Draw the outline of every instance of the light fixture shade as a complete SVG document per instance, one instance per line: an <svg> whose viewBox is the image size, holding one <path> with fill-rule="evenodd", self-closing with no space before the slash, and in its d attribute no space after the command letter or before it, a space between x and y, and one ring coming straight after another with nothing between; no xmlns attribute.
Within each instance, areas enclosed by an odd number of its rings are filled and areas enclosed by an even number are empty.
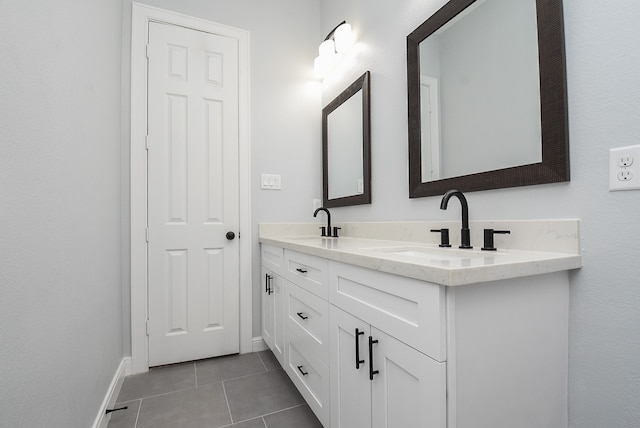
<svg viewBox="0 0 640 428"><path fill-rule="evenodd" d="M335 44L335 48L336 52L343 52L350 48L353 44L354 38L350 24L345 22L337 28L334 33Z"/></svg>
<svg viewBox="0 0 640 428"><path fill-rule="evenodd" d="M317 56L314 61L314 72L316 76L321 78L325 77L328 73L331 67L332 63L332 57L324 56Z"/></svg>
<svg viewBox="0 0 640 428"><path fill-rule="evenodd" d="M333 40L329 39L322 42L319 47L319 56L322 58L332 58L335 53L335 45Z"/></svg>

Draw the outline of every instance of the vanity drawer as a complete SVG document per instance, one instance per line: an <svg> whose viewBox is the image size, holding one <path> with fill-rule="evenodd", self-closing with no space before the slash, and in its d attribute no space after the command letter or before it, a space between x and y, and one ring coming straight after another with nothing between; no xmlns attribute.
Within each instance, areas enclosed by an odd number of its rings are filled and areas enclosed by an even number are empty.
<svg viewBox="0 0 640 428"><path fill-rule="evenodd" d="M284 276L293 283L314 294L326 300L328 297L327 277L328 273L328 261L325 259L289 250L284 250L284 265L285 269Z"/></svg>
<svg viewBox="0 0 640 428"><path fill-rule="evenodd" d="M446 360L446 332L445 289L439 285L337 262L332 262L330 266L329 281L329 299L330 303L352 314L436 360L441 362Z"/></svg>
<svg viewBox="0 0 640 428"><path fill-rule="evenodd" d="M283 248L273 246L265 244L261 244L261 262L264 267L270 270L277 275L284 276L284 252Z"/></svg>
<svg viewBox="0 0 640 428"><path fill-rule="evenodd" d="M324 426L328 428L330 415L329 408L329 382L330 380L328 367L304 345L303 341L294 333L288 328L287 333L286 356L286 371L293 382L310 407Z"/></svg>
<svg viewBox="0 0 640 428"><path fill-rule="evenodd" d="M321 359L325 364L329 365L329 350L328 335L329 331L328 314L328 302L318 297L291 283L286 286L285 302L286 324L289 329L296 333L310 351Z"/></svg>

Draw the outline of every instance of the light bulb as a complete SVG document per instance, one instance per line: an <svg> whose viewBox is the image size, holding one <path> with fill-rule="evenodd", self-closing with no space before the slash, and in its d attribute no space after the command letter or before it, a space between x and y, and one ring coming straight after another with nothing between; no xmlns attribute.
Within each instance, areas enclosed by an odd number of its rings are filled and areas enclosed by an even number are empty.
<svg viewBox="0 0 640 428"><path fill-rule="evenodd" d="M336 29L334 33L335 45L335 50L338 52L343 52L349 49L353 45L354 37L352 32L351 25L345 22Z"/></svg>
<svg viewBox="0 0 640 428"><path fill-rule="evenodd" d="M319 47L319 56L322 57L329 58L333 57L334 54L335 56L335 48L334 41L330 39L322 42Z"/></svg>

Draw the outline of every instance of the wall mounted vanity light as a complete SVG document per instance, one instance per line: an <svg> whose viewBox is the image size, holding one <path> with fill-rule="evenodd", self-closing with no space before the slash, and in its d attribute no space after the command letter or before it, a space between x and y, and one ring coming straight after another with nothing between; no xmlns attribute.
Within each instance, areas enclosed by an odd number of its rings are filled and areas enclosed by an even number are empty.
<svg viewBox="0 0 640 428"><path fill-rule="evenodd" d="M314 59L314 68L315 74L319 77L325 77L331 70L338 61L339 57L353 45L354 41L354 36L350 24L343 20L329 33L319 47L319 56Z"/></svg>

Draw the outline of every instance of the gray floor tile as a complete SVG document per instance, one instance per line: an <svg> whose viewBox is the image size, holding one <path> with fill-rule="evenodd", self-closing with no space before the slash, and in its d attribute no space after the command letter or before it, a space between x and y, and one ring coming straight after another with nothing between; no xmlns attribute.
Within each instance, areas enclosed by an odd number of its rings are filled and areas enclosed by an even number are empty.
<svg viewBox="0 0 640 428"><path fill-rule="evenodd" d="M229 425L231 421L223 388L221 383L213 383L199 387L149 398L143 399L138 420L137 428L199 428L208 427L213 428Z"/></svg>
<svg viewBox="0 0 640 428"><path fill-rule="evenodd" d="M230 425L224 428L266 428L262 418L257 418L251 420L238 423Z"/></svg>
<svg viewBox="0 0 640 428"><path fill-rule="evenodd" d="M224 382L225 389L233 421L242 421L295 406L304 403L304 400L283 370L274 370L263 373Z"/></svg>
<svg viewBox="0 0 640 428"><path fill-rule="evenodd" d="M196 387L195 376L195 366L193 362L188 363L180 364L156 368L152 368L149 372L126 377L118 397L117 402L119 403L185 389Z"/></svg>
<svg viewBox="0 0 640 428"><path fill-rule="evenodd" d="M259 352L258 353L260 357L267 369L268 370L272 370L279 369L283 368L280 365L280 364L274 354L269 350Z"/></svg>
<svg viewBox="0 0 640 428"><path fill-rule="evenodd" d="M268 415L263 418L266 422L267 428L322 428L322 425L308 405L301 406Z"/></svg>
<svg viewBox="0 0 640 428"><path fill-rule="evenodd" d="M127 408L126 410L122 410L116 411L111 413L110 420L107 428L135 428L135 424L137 419L138 413L140 406L140 400L135 401L127 402L123 403L119 403L113 408L118 408L126 406Z"/></svg>
<svg viewBox="0 0 640 428"><path fill-rule="evenodd" d="M251 354L234 355L219 357L211 359L198 361L196 363L196 376L198 386L219 381L232 379L258 373L264 372L265 369L259 357L255 352Z"/></svg>

